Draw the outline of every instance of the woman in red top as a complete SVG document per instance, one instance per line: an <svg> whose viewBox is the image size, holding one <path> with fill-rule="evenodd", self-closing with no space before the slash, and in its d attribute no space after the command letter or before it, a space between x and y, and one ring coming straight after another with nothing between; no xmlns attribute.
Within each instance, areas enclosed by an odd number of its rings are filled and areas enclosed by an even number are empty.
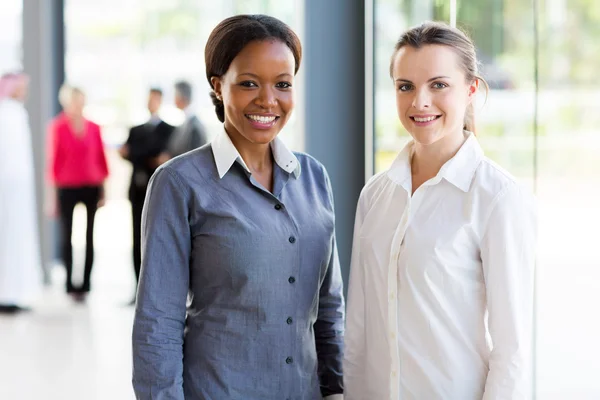
<svg viewBox="0 0 600 400"><path fill-rule="evenodd" d="M90 278L94 256L93 235L94 219L97 208L104 204L104 182L108 175L108 168L99 126L83 117L83 108L85 104L85 95L80 89L63 85L59 93L59 101L64 111L50 122L48 134L48 171L49 179L56 193L53 197L57 203L62 235L62 255L67 272L66 287L67 293L74 294L79 299L90 290ZM73 263L71 239L74 207L79 203L83 203L87 211L86 254L85 262L84 279L81 287L75 288L72 283L72 271Z"/></svg>

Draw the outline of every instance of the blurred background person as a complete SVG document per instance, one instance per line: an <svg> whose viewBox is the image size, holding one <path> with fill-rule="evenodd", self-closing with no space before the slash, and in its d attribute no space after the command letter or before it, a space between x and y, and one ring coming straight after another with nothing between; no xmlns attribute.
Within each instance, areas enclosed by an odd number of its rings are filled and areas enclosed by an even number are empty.
<svg viewBox="0 0 600 400"><path fill-rule="evenodd" d="M179 126L174 131L169 142L167 150L161 154L159 160L161 164L171 158L175 157L202 146L207 143L207 135L204 127L194 112L191 105L192 101L192 87L190 83L186 81L178 81L175 85L175 103L176 107L184 112L185 116L185 121Z"/></svg>
<svg viewBox="0 0 600 400"><path fill-rule="evenodd" d="M132 163L133 169L128 193L132 211L133 233L133 260L136 284L139 280L141 260L141 217L149 179L160 164L159 155L165 151L174 127L163 121L158 114L162 102L163 94L160 88L151 88L149 94L147 107L150 114L150 120L144 124L131 128L126 143L119 148L119 155ZM135 294L131 303L135 304Z"/></svg>
<svg viewBox="0 0 600 400"><path fill-rule="evenodd" d="M27 95L29 78L23 74L7 74L0 78L0 148L2 152L0 158L0 313L15 313L26 309L31 303L41 286L41 262L37 228L34 170L31 135L27 112L23 104Z"/></svg>
<svg viewBox="0 0 600 400"><path fill-rule="evenodd" d="M99 125L83 117L85 95L81 89L64 84L59 91L59 102L64 110L50 122L48 132L48 175L53 191L53 211L58 212L61 229L61 250L66 272L66 291L74 296L76 300L82 300L90 290L90 279L94 258L93 236L95 213L104 203L104 182L108 175L108 167ZM84 203L87 213L85 266L82 286L76 287L72 283L73 251L71 242L74 208L78 203Z"/></svg>

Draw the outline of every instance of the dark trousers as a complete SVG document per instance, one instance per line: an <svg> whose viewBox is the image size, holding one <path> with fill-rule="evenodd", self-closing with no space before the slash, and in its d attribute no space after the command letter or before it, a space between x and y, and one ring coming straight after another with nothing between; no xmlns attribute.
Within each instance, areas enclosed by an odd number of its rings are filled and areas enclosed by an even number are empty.
<svg viewBox="0 0 600 400"><path fill-rule="evenodd" d="M133 265L137 283L139 279L141 267L141 235L142 213L146 192L146 188L136 188L130 190L130 199L132 211L132 220L133 224L132 228L133 236Z"/></svg>
<svg viewBox="0 0 600 400"><path fill-rule="evenodd" d="M66 289L68 293L78 291L85 292L89 292L90 288L90 280L94 258L94 252L93 235L95 214L97 210L97 206L100 196L100 186L84 186L86 187L68 188L59 188L58 193L59 209L62 238L62 243L61 248L63 261L65 266L67 275L66 282ZM78 289L74 287L72 282L73 260L73 252L71 240L73 225L73 218L74 208L78 203L82 203L86 206L87 215L86 248L84 276L82 287Z"/></svg>

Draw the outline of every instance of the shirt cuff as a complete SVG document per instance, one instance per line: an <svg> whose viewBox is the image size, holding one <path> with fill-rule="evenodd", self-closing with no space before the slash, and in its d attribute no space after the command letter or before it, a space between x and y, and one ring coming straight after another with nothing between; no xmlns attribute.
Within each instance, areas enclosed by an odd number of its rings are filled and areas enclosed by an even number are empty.
<svg viewBox="0 0 600 400"><path fill-rule="evenodd" d="M326 397L325 396L323 400L343 400L343 394L335 394L333 395L331 395Z"/></svg>

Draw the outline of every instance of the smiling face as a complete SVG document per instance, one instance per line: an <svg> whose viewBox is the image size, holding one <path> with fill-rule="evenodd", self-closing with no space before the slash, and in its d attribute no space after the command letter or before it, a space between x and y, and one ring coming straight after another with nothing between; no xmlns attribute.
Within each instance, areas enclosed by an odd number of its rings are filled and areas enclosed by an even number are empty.
<svg viewBox="0 0 600 400"><path fill-rule="evenodd" d="M216 95L223 100L225 111L224 127L234 142L244 141L256 144L266 144L272 141L284 126L289 118L294 107L294 78L295 60L292 51L283 43L277 40L251 41L232 61L226 73L220 77L212 77L211 81Z"/></svg>
<svg viewBox="0 0 600 400"><path fill-rule="evenodd" d="M467 82L465 71L461 66L459 57L453 49L447 46L439 45L426 45L418 49L410 46L405 46L398 50L393 62L392 75L396 90L397 111L401 122L417 143L424 145L429 145L445 140L452 140L457 135L462 135L465 113L468 105L472 102L478 86L478 81Z"/></svg>

